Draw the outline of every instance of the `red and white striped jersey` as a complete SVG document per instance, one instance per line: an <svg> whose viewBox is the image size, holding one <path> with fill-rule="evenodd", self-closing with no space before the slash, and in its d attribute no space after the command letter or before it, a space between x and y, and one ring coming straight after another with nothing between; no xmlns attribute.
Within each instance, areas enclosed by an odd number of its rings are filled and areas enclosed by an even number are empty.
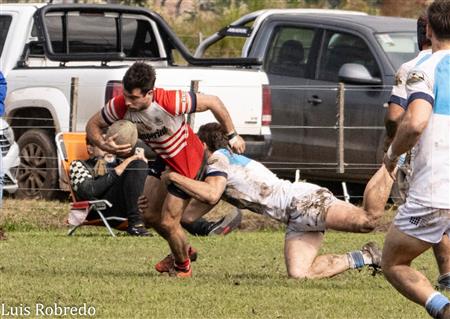
<svg viewBox="0 0 450 319"><path fill-rule="evenodd" d="M102 116L106 123L111 124L115 121L123 119L128 120L136 124L138 131L139 138L152 148L173 170L183 175L194 179L201 166L203 158L204 150L202 143L186 122L184 114L193 113L196 109L196 94L179 90L173 90L167 91L156 87L153 91L153 100L150 106L144 110L138 111L129 110L125 103L125 99L123 95L118 96L110 100L101 111Z"/></svg>

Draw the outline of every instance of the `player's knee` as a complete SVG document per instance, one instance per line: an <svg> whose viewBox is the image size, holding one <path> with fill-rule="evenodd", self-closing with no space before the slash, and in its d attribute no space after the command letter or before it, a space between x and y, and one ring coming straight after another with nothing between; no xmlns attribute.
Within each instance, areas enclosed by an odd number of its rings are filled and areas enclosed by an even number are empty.
<svg viewBox="0 0 450 319"><path fill-rule="evenodd" d="M363 233L367 233L371 232L376 228L377 224L375 221L369 220L365 223L364 223L361 229L362 234Z"/></svg>
<svg viewBox="0 0 450 319"><path fill-rule="evenodd" d="M395 261L391 260L386 254L384 254L381 263L381 268L386 278L390 278L391 275L394 270L395 266L396 266Z"/></svg>
<svg viewBox="0 0 450 319"><path fill-rule="evenodd" d="M309 273L296 273L288 276L290 277L288 278L300 280L303 279L315 279L318 277L314 275Z"/></svg>
<svg viewBox="0 0 450 319"><path fill-rule="evenodd" d="M308 274L294 272L292 273L288 273L289 278L294 279L308 279L310 278L306 275Z"/></svg>
<svg viewBox="0 0 450 319"><path fill-rule="evenodd" d="M288 277L294 279L311 279L313 278L311 274L307 271L300 269L289 269L287 270L288 274Z"/></svg>
<svg viewBox="0 0 450 319"><path fill-rule="evenodd" d="M441 265L448 265L450 262L450 256L449 256L445 254L435 254L436 259L438 264Z"/></svg>
<svg viewBox="0 0 450 319"><path fill-rule="evenodd" d="M160 221L159 226L159 227L163 232L167 233L171 233L174 230L176 223L174 219L170 218L164 218Z"/></svg>
<svg viewBox="0 0 450 319"><path fill-rule="evenodd" d="M389 263L383 260L382 260L381 264L381 268L382 272L386 279L390 281L390 277L391 278L393 273L393 269L392 264Z"/></svg>

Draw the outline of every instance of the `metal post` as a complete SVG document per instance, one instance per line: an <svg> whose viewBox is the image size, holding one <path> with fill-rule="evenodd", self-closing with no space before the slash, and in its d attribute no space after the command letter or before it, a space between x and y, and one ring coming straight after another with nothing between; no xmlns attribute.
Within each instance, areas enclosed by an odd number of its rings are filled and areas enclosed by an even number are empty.
<svg viewBox="0 0 450 319"><path fill-rule="evenodd" d="M195 94L198 92L199 82L199 80L192 80L190 86L190 91ZM195 120L195 113L191 113L187 115L187 123L192 127L190 128L194 128Z"/></svg>
<svg viewBox="0 0 450 319"><path fill-rule="evenodd" d="M337 168L337 172L341 174L345 172L344 161L344 118L345 90L344 83L339 83L337 94L337 125L338 129L337 142L337 161L338 165Z"/></svg>
<svg viewBox="0 0 450 319"><path fill-rule="evenodd" d="M76 131L77 117L78 97L78 90L79 78L77 77L73 77L71 78L70 99L70 116L69 127L69 131Z"/></svg>
<svg viewBox="0 0 450 319"><path fill-rule="evenodd" d="M350 201L350 196L348 192L346 182L342 182L341 184L342 186L344 198L345 202L349 203Z"/></svg>
<svg viewBox="0 0 450 319"><path fill-rule="evenodd" d="M295 172L295 180L296 184L298 182L300 182L300 171L298 168Z"/></svg>

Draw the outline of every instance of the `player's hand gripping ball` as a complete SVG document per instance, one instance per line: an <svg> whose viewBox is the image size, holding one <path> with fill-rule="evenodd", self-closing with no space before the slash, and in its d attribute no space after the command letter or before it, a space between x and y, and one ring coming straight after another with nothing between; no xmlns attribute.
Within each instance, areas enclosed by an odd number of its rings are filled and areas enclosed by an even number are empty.
<svg viewBox="0 0 450 319"><path fill-rule="evenodd" d="M138 138L138 134L136 125L130 121L124 120L120 120L113 123L108 129L106 134L106 138L109 138L115 135L114 142L118 145L129 144L133 150Z"/></svg>

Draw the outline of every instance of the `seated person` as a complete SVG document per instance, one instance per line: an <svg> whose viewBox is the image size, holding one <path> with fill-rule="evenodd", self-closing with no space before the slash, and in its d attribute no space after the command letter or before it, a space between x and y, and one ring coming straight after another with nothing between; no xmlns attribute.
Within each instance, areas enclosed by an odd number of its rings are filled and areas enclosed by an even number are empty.
<svg viewBox="0 0 450 319"><path fill-rule="evenodd" d="M139 152L123 160L105 152L96 146L86 137L87 150L89 155L89 160L75 160L71 162L69 175L71 184L77 200L86 200L107 199L112 205L112 207L108 207L103 212L105 217L114 216L128 218L128 223L127 233L133 236L150 236L146 228L145 228L142 216L138 209L137 201L143 190L148 171L147 160L144 155L144 152ZM87 219L90 220L99 218L98 214L90 213Z"/></svg>
<svg viewBox="0 0 450 319"><path fill-rule="evenodd" d="M87 161L74 160L70 166L70 182L78 200L86 200L105 199L114 205L104 211L105 217L114 216L128 218L128 234L136 236L150 236L144 224L141 212L137 209L137 198L141 195L148 172L146 155L151 156L151 152L143 142L138 141L137 146L145 151L124 160L119 159L95 146L86 137L87 150L90 157ZM187 231L193 235L201 236L216 235L226 235L238 226L242 216L239 210L232 213L215 222L211 222L201 218L191 224L183 224ZM97 214L93 213L88 215L88 220L99 219Z"/></svg>

